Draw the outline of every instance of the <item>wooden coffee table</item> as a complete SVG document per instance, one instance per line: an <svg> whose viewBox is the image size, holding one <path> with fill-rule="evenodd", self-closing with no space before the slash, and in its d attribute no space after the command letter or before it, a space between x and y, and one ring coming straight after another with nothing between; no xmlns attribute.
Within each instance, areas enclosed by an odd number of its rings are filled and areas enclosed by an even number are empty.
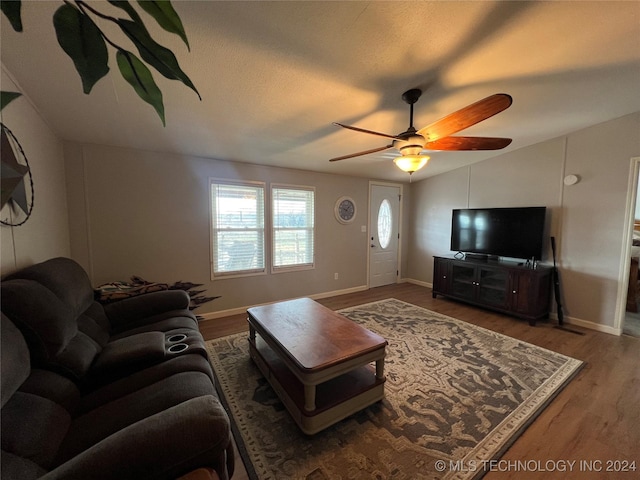
<svg viewBox="0 0 640 480"><path fill-rule="evenodd" d="M356 323L308 298L302 298L248 309L250 355L303 432L307 434L313 434L382 399L384 395L384 361L386 340Z"/></svg>

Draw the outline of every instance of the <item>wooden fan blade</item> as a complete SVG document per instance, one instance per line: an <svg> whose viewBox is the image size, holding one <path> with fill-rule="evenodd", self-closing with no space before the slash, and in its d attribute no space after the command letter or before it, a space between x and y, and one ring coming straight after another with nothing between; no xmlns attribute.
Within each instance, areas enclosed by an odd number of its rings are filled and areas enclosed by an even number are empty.
<svg viewBox="0 0 640 480"><path fill-rule="evenodd" d="M336 161L347 159L351 158L381 151L394 147L393 146L392 144L386 146L373 149L356 153L330 159L331 162Z"/></svg>
<svg viewBox="0 0 640 480"><path fill-rule="evenodd" d="M357 127L347 125L336 122L333 122L334 125L359 132L364 133L380 136L387 138L396 139L396 136L373 131L364 129Z"/></svg>
<svg viewBox="0 0 640 480"><path fill-rule="evenodd" d="M512 96L501 93L499 94L494 94L453 113L419 130L417 134L421 135L429 142L435 141L441 138L446 137L480 122L508 108L512 103Z"/></svg>
<svg viewBox="0 0 640 480"><path fill-rule="evenodd" d="M448 136L431 142L427 142L424 148L428 150L460 151L477 150L497 150L507 147L512 141L512 139L495 137L479 137L457 136Z"/></svg>

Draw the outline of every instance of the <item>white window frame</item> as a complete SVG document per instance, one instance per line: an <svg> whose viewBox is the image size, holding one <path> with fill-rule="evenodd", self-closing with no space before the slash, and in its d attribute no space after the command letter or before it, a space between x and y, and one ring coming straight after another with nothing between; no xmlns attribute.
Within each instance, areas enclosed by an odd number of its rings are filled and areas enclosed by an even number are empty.
<svg viewBox="0 0 640 480"><path fill-rule="evenodd" d="M270 218L271 240L271 273L282 273L286 272L315 269L316 247L316 191L315 187L309 186L294 185L288 184L271 184L270 201L270 205L271 213ZM313 250L310 263L302 263L278 266L276 265L277 257L276 250L278 246L276 243L276 234L280 229L276 227L275 223L276 207L274 197L275 190L297 190L311 192L313 201L313 211L312 218L313 224L310 228L311 230L312 246Z"/></svg>
<svg viewBox="0 0 640 480"><path fill-rule="evenodd" d="M266 231L267 229L267 204L266 199L267 187L265 182L232 180L219 178L209 178L209 191L208 189L209 203L210 233L210 263L211 279L233 278L260 275L266 275L268 262L267 255L268 248ZM262 193L262 228L258 227L255 230L262 233L263 263L262 267L253 269L237 270L227 272L223 271L216 272L215 268L217 263L216 259L217 243L218 236L215 221L215 209L214 186L218 185L227 186L251 187L261 189Z"/></svg>

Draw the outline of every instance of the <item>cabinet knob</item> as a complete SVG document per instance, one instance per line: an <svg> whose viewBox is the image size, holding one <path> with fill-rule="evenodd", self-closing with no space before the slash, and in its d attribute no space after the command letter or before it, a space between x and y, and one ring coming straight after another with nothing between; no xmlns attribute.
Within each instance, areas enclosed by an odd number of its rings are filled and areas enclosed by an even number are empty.
<svg viewBox="0 0 640 480"><path fill-rule="evenodd" d="M512 293L515 294L518 292L515 290L513 290Z"/></svg>
<svg viewBox="0 0 640 480"><path fill-rule="evenodd" d="M446 279L448 277L445 275L444 274L443 279Z"/></svg>

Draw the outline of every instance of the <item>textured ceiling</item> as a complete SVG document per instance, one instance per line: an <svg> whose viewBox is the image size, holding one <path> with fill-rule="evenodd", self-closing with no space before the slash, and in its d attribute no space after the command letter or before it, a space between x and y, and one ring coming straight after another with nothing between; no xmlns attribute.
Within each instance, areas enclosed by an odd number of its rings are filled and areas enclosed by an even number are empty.
<svg viewBox="0 0 640 480"><path fill-rule="evenodd" d="M111 53L112 72L97 84L90 95L85 95L71 61L57 45L51 17L61 2L23 2L24 33L16 33L2 17L1 59L5 68L59 136L65 140L110 145L391 180L408 179L392 164L393 153L387 152L331 163L328 158L385 145L386 139L333 127L334 121L397 135L408 127L408 108L400 95L411 87L424 89L414 112L417 129L488 95L501 92L511 94L515 102L509 109L459 134L514 138L510 151L640 110L640 1L606 2L230 2L178 1L173 4L183 21L191 46L190 53L180 39L154 27L152 19L142 13L154 37L175 52L184 71L190 76L203 98L180 83L154 75L164 95L167 125L164 129L153 108L142 102L120 76ZM497 155L493 152L433 152L430 164L415 175L413 181ZM100 23L115 41L128 43L104 21ZM122 16L122 11L100 1L102 9Z"/></svg>

